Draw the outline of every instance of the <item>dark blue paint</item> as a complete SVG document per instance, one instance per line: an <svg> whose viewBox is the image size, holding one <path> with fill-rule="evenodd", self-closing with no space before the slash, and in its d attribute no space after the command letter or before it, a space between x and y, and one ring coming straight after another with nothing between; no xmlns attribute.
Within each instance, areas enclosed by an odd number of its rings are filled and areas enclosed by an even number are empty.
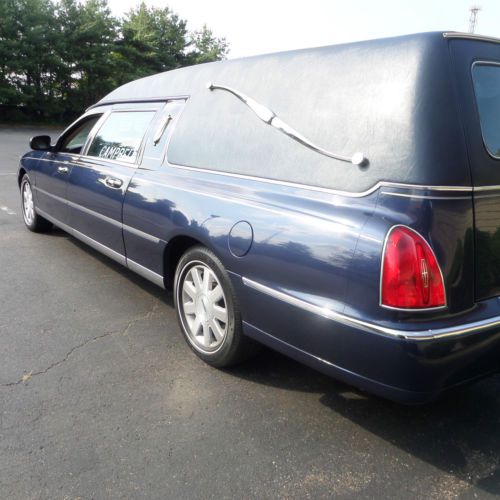
<svg viewBox="0 0 500 500"><path fill-rule="evenodd" d="M232 254L237 257L242 257L248 253L251 247L253 240L253 230L251 225L246 221L239 221L232 227L228 237L228 245Z"/></svg>
<svg viewBox="0 0 500 500"><path fill-rule="evenodd" d="M126 189L135 170L132 166L126 166L104 161L98 162L91 158L84 158L74 163L69 177L67 191L69 200L78 206L69 205L69 225L75 229L118 253L125 255L125 249L121 227L122 209ZM107 176L124 181L122 187L117 189L110 188L106 184ZM84 209L95 211L108 219L99 218Z"/></svg>
<svg viewBox="0 0 500 500"><path fill-rule="evenodd" d="M430 399L440 391L498 368L497 347L500 341L497 330L457 339L417 342L386 337L345 326L267 296L242 284L243 276L317 305L367 321L408 330L443 327L500 315L498 300L475 303L473 293L473 268L462 264L472 259L472 198L460 194L454 199L430 200L389 196L387 192L411 194L411 190L382 188L368 196L355 198L297 188L180 169L165 165L157 171L135 169L124 198L122 223L159 239L157 243L126 230L122 232L127 257L158 274L164 274L164 255L169 243L179 236L188 236L211 248L229 270L241 303L246 333L262 342L325 372L384 396L411 401ZM389 228L396 223L407 224L421 232L432 244L444 272L449 308L444 311L410 313L380 308L378 291L382 245ZM253 242L247 255L239 258L229 250L228 239L235 224L244 219L253 227ZM93 194L92 208L113 217L106 200ZM42 161L23 159L22 164L30 174L40 175ZM100 174L94 173L90 184L78 187L82 196L71 201L84 202L85 192L96 186ZM102 224L102 233L92 233L102 242L109 243L104 234L112 229ZM100 225L89 221L76 226L83 230ZM249 241L248 229L240 231L242 241ZM122 167L107 166L118 175L123 175ZM119 204L119 193L115 193L112 203Z"/></svg>
<svg viewBox="0 0 500 500"><path fill-rule="evenodd" d="M329 311L337 312L366 322L407 331L447 328L500 315L500 284L497 246L500 208L496 201L475 198L470 191L451 191L383 186L361 197L334 192L181 168L162 162L143 161L139 168L73 155L29 152L20 162L35 186L72 203L67 204L37 191L37 205L52 216L170 282L168 252L179 238L187 237L209 248L219 257L231 276L241 307L245 334L324 372L387 397L412 402L428 400L447 389L498 370L500 362L500 328L494 327L487 331L437 340L415 341L372 333L339 323L282 301L244 285L243 277ZM419 232L432 246L443 273L448 307L442 310L413 312L384 309L379 303L379 286L382 249L387 232L396 224L407 225ZM465 166L465 143L462 135L453 153L462 157L461 169L450 170L449 183L469 187L479 178L485 186L484 151L477 146L477 120L468 97L464 112L470 119L467 141L476 140L470 148L472 175ZM427 104L415 112L416 141L415 150L442 152L444 146L426 131L423 118L437 115L446 122L448 115ZM458 65L458 74L462 74L456 95L469 95L464 69ZM108 175L124 180L122 189L111 190L103 182ZM447 179L438 162L425 168L439 181ZM57 172L58 161L68 161L69 173L64 176ZM443 61L436 56L422 81ZM447 135L446 149L451 147L457 129ZM500 185L500 169L496 164L495 178L489 182ZM467 51L462 43L457 41L457 51ZM364 172L351 170L353 176L363 177ZM433 184L422 177L420 184ZM439 90L453 95L449 88ZM380 181L392 181L380 175ZM153 123L160 123L160 114Z"/></svg>

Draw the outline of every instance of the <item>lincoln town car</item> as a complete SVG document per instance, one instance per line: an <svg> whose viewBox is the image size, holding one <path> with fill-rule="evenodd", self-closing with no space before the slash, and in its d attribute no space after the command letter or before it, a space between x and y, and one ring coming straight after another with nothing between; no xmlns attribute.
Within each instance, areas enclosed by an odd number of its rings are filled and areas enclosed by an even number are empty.
<svg viewBox="0 0 500 500"><path fill-rule="evenodd" d="M18 177L25 225L34 232L48 231L55 225L164 289L172 290L180 329L193 353L214 367L226 367L251 357L263 344L360 389L405 403L422 403L438 397L444 392L498 371L500 364L500 39L442 31L216 62L174 70L124 84L95 104L53 141L48 135L31 138L30 151L21 158Z"/></svg>

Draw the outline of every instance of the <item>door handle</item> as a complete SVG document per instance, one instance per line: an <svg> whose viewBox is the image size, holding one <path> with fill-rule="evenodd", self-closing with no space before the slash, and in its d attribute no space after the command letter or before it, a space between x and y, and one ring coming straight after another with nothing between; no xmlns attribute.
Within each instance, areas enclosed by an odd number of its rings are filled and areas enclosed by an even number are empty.
<svg viewBox="0 0 500 500"><path fill-rule="evenodd" d="M106 177L105 182L107 186L112 188L117 189L121 187L123 183L123 182L121 179L109 177Z"/></svg>
<svg viewBox="0 0 500 500"><path fill-rule="evenodd" d="M67 174L69 172L69 168L65 166L59 166L57 169L58 172L63 174Z"/></svg>

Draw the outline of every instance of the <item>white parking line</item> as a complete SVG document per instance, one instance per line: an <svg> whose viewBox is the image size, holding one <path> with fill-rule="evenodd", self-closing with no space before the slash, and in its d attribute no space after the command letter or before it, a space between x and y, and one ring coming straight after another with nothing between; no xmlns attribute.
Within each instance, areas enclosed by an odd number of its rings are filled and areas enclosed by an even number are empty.
<svg viewBox="0 0 500 500"><path fill-rule="evenodd" d="M9 208L10 207L4 206L0 206L0 210L8 214L9 215L16 215L16 212Z"/></svg>

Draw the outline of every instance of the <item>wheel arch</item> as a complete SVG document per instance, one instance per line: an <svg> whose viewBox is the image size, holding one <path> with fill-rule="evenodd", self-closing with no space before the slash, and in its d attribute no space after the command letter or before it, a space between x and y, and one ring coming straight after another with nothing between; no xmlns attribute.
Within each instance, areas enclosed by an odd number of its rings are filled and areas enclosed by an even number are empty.
<svg viewBox="0 0 500 500"><path fill-rule="evenodd" d="M22 167L19 169L17 181L18 183L18 184L19 189L21 186L21 182L24 176L27 172L25 168L23 167Z"/></svg>
<svg viewBox="0 0 500 500"><path fill-rule="evenodd" d="M175 272L177 267L177 265L182 256L188 249L199 245L207 248L213 251L212 247L199 239L194 237L182 234L174 237L169 241L164 251L164 256L163 260L164 264L164 281L166 289L173 290Z"/></svg>

